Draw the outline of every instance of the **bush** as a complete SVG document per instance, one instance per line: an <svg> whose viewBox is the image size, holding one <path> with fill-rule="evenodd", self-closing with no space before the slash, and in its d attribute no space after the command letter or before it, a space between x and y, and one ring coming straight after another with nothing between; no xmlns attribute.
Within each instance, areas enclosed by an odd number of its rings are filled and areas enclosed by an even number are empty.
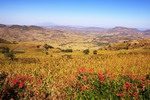
<svg viewBox="0 0 150 100"><path fill-rule="evenodd" d="M145 100L149 100L150 98L149 92L150 92L149 80L142 76L137 76L130 74L116 76L119 78L115 79L113 73L103 72L95 73L92 69L88 69L88 70L83 67L78 69L77 73L75 73L72 77L68 77L68 82L66 79L65 83L70 83L66 88L66 98L70 99L79 100L119 100L140 100L138 99Z"/></svg>
<svg viewBox="0 0 150 100"><path fill-rule="evenodd" d="M11 50L10 52L10 49L7 47L1 47L2 51L1 51L4 55L4 56L10 60L14 60L15 56L14 53L15 52Z"/></svg>
<svg viewBox="0 0 150 100"><path fill-rule="evenodd" d="M15 56L13 51L9 51L9 52L4 54L6 58L8 58L10 60L14 60Z"/></svg>
<svg viewBox="0 0 150 100"><path fill-rule="evenodd" d="M44 44L44 47L46 50L54 48L53 46L46 44Z"/></svg>
<svg viewBox="0 0 150 100"><path fill-rule="evenodd" d="M97 54L97 50L95 50L94 49L93 54Z"/></svg>
<svg viewBox="0 0 150 100"><path fill-rule="evenodd" d="M26 75L20 76L22 75L16 75L16 77L11 79L9 78L7 78L7 74L3 72L0 72L0 100L19 100L27 95L24 93L27 91L25 91L27 88L27 83L31 83L31 79L32 80L34 79L30 76Z"/></svg>
<svg viewBox="0 0 150 100"><path fill-rule="evenodd" d="M48 55L50 54L46 51L45 54Z"/></svg>
<svg viewBox="0 0 150 100"><path fill-rule="evenodd" d="M89 54L89 49L87 49L82 52L85 54Z"/></svg>
<svg viewBox="0 0 150 100"><path fill-rule="evenodd" d="M61 57L68 59L72 59L72 56L70 55L64 55Z"/></svg>
<svg viewBox="0 0 150 100"><path fill-rule="evenodd" d="M63 52L73 52L73 50L71 49L68 49L64 50L60 50Z"/></svg>
<svg viewBox="0 0 150 100"><path fill-rule="evenodd" d="M37 45L36 48L40 48L41 45Z"/></svg>
<svg viewBox="0 0 150 100"><path fill-rule="evenodd" d="M9 52L11 50L7 47L1 47L2 51L0 51L4 54Z"/></svg>

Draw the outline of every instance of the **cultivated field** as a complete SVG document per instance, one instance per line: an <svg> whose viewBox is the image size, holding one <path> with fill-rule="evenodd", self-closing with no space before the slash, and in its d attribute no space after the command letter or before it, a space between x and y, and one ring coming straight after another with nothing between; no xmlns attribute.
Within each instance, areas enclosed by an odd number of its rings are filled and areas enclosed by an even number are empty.
<svg viewBox="0 0 150 100"><path fill-rule="evenodd" d="M12 50L19 52L14 54L16 59L10 60L1 53L0 56L0 75L1 89L0 91L2 100L9 99L21 99L25 100L29 99L34 100L41 100L74 99L78 99L83 100L90 99L95 100L100 99L124 99L122 98L131 99L141 99L148 100L150 97L149 93L150 86L149 88L150 62L150 49L145 49L137 48L139 49L117 50L110 51L108 50L97 50L97 54L93 54L93 50L90 50L90 54L85 54L80 50L75 50L72 52L61 52L59 48L55 48L46 50L43 48L37 48L36 45L38 44L28 43L20 43L18 44L1 44L1 47L7 46ZM126 85L128 81L130 88L123 90L120 88ZM110 87L104 89L109 83ZM91 91L100 91L95 93ZM100 92L101 90L105 93ZM112 75L110 78L109 75ZM121 94L120 92L125 93ZM111 79L113 75L113 79ZM125 78L121 78L124 76ZM142 86L140 85L145 84Z"/></svg>

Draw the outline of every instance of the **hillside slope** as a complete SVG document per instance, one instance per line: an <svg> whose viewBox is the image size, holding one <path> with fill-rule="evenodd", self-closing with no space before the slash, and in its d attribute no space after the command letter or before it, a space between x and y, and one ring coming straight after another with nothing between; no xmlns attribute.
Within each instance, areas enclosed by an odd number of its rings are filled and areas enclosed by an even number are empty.
<svg viewBox="0 0 150 100"><path fill-rule="evenodd" d="M138 48L146 49L150 49L150 39L144 39L144 40L130 41L119 43L113 44L106 47L104 48L107 50L115 50L128 49L140 49Z"/></svg>
<svg viewBox="0 0 150 100"><path fill-rule="evenodd" d="M0 24L0 38L12 42L14 41L19 42L29 42L44 43L48 43L56 47L64 48L81 49L85 49L89 48L93 49L97 49L101 46L109 45L109 44L122 42L127 41L139 40L143 39L150 38L150 36L149 31L140 31L136 29L129 28L123 27L116 27L111 29L107 29L96 27L76 27L62 26L58 26L47 28L36 26L31 26L11 25L11 26Z"/></svg>

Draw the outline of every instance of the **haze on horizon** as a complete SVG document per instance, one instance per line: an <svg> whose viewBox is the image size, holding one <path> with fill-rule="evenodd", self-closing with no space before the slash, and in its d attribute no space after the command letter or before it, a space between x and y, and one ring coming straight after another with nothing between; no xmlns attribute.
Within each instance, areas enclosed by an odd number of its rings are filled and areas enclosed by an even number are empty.
<svg viewBox="0 0 150 100"><path fill-rule="evenodd" d="M9 24L30 25L35 25L41 23L49 23L49 22L58 24L59 25L71 25L78 26L76 25L83 26L90 26L105 27L105 28L109 27L122 26L126 27L143 28L147 29L150 28L150 0L0 0L0 23L3 24Z"/></svg>

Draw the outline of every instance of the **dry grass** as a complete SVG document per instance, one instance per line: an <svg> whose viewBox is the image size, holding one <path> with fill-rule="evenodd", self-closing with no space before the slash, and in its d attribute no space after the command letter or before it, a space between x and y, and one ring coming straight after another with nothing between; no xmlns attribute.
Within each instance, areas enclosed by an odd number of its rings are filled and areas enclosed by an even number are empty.
<svg viewBox="0 0 150 100"><path fill-rule="evenodd" d="M35 84L32 88L37 98L31 98L31 99L36 99L45 93L51 94L49 95L51 96L46 98L49 98L58 99L62 90L62 87L58 87L57 88L58 81L60 85L64 87L64 85L59 78L61 77L65 77L76 72L77 69L81 67L91 68L95 70L95 72L102 72L106 71L113 72L115 75L127 73L132 73L136 75L146 75L150 74L150 50L143 49L131 50L108 51L103 50L99 50L97 55L93 55L92 52L94 50L90 50L90 54L88 55L83 54L82 51L78 51L76 50L71 53L64 53L62 52L58 53L54 53L54 51L58 51L58 49L51 49L48 51L50 55L45 55L44 50L45 49L36 49L35 44L23 43L25 44L8 45L6 45L12 49L16 48L20 48L14 50L22 50L26 53L19 54L15 54L15 55L18 60L12 61L7 60L2 53L1 55L0 53L0 70L4 71L4 72L8 73L9 77L15 77L16 74L25 75L29 75L35 78L34 83ZM72 55L72 59L63 58L62 55ZM37 82L41 82L41 85L37 84ZM0 45L3 46L5 45Z"/></svg>
<svg viewBox="0 0 150 100"><path fill-rule="evenodd" d="M34 49L34 45L24 44L22 47L24 46L25 50L24 48L25 53L21 54L16 54L16 58L21 59L18 61L6 61L2 54L0 54L1 59L0 68L1 69L11 74L16 73L28 74L33 75L36 70L38 74L48 75L46 74L49 73L54 73L59 75L65 73L71 73L75 71L79 67L86 66L84 67L96 69L94 70L99 71L101 71L108 70L115 73L116 74L125 73L129 73L131 72L137 74L145 75L150 73L150 55L150 51L148 50L141 49L133 50L129 50L109 51L101 51L99 50L97 55L93 55L91 50L89 55L85 55L80 51L75 51L72 53L61 53L63 52L57 53L52 52L57 50L58 49L49 50L49 55L45 55L42 48L41 51L37 51L36 47ZM70 59L62 58L62 55L66 55L64 54L71 55L72 55L73 59ZM15 48L19 47L19 43L18 46L14 45L9 45L10 48ZM31 60L36 60L32 62ZM22 58L27 58L25 59Z"/></svg>

